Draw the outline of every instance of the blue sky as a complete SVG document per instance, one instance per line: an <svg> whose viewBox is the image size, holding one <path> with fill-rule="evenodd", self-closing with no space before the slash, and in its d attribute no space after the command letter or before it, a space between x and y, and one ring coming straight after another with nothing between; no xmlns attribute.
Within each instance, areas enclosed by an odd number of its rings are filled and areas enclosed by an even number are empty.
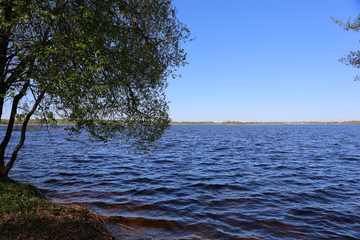
<svg viewBox="0 0 360 240"><path fill-rule="evenodd" d="M174 4L178 10L178 18L188 26L196 40L184 46L188 54L189 65L179 70L183 78L169 79L167 97L170 102L170 116L175 121L335 121L360 120L360 82L355 82L354 77L359 71L341 63L337 60L351 50L359 50L359 33L345 31L331 20L332 16L345 21L350 17L357 17L360 9L360 1L353 0L202 0L174 0Z"/></svg>

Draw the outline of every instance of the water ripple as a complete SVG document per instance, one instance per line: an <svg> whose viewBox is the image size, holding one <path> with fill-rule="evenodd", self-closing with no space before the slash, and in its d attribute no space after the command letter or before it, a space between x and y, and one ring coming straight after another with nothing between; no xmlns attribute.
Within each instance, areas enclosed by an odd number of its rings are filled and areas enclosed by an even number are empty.
<svg viewBox="0 0 360 240"><path fill-rule="evenodd" d="M161 140L162 144L152 155L144 155L122 152L117 142L91 144L84 138L71 142L65 141L66 133L58 129L51 137L42 129L29 132L26 145L13 172L13 178L33 182L46 191L48 196L59 202L80 204L112 219L114 224L110 227L119 235L129 234L118 224L124 224L142 231L142 237L148 239L294 239L360 239L360 171L360 125L278 126L173 126ZM15 131L14 140L18 139L20 133ZM140 236L129 236L128 239L139 239Z"/></svg>

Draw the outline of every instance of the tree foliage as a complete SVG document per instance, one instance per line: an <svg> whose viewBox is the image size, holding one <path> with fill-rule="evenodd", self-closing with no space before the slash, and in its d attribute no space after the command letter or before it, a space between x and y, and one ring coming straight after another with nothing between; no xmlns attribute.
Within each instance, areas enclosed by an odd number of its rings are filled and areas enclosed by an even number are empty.
<svg viewBox="0 0 360 240"><path fill-rule="evenodd" d="M0 120L6 101L12 105L7 130L0 146L0 175L7 175L15 160L18 152L25 140L26 127L30 118L36 116L48 121L54 120L55 115L75 123L70 129L74 134L86 130L93 138L105 141L112 137L120 136L122 140L136 142L136 146L151 147L169 125L168 106L164 93L167 78L176 76L176 68L186 64L186 55L180 44L189 39L189 30L176 18L176 10L172 5L171 0L76 0L0 0ZM5 152L12 134L15 118L23 120L21 139L11 155L6 159Z"/></svg>
<svg viewBox="0 0 360 240"><path fill-rule="evenodd" d="M348 54L343 57L339 59L339 61L349 66L354 66L352 67L360 69L360 51L350 51ZM360 32L360 15L358 15L356 19L352 20L352 18L345 22L340 21L339 19L333 18L333 21L347 31L351 30L356 32ZM358 76L355 76L355 80L360 80L360 75L356 75Z"/></svg>

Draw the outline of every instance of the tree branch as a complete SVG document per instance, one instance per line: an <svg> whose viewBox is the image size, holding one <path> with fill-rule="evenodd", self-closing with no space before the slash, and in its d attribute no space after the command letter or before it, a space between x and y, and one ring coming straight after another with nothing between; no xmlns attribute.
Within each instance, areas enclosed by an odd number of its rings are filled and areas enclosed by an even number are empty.
<svg viewBox="0 0 360 240"><path fill-rule="evenodd" d="M5 150L11 138L17 112L18 105L20 101L25 94L30 84L30 81L27 81L19 93L14 97L12 105L11 110L10 116L6 132L2 142L1 141L0 148L0 168L4 166L5 162Z"/></svg>
<svg viewBox="0 0 360 240"><path fill-rule="evenodd" d="M25 141L26 135L26 129L29 121L31 117L41 102L45 94L45 90L44 92L43 90L37 98L32 108L28 114L26 116L22 125L21 132L21 136L18 145L15 147L11 157L5 168L5 175L9 175L8 174L14 163L17 157L17 155L19 151L22 147Z"/></svg>
<svg viewBox="0 0 360 240"><path fill-rule="evenodd" d="M4 85L7 86L11 86L17 79L21 78L20 76L27 73L29 71L33 70L32 69L32 66L27 72L26 70L28 64L33 65L34 60L33 60L34 58L31 54L20 61L20 63L13 69L11 71L13 70L14 72L4 81ZM8 72L9 74L9 71Z"/></svg>

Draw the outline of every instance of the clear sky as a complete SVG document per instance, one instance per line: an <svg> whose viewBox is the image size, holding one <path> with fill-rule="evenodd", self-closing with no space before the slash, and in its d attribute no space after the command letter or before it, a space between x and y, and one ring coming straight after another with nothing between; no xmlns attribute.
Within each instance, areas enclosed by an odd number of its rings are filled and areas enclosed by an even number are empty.
<svg viewBox="0 0 360 240"><path fill-rule="evenodd" d="M350 17L355 18L360 12L360 1L353 0L174 0L174 4L178 10L178 18L188 26L196 40L185 45L188 56L189 65L179 70L183 78L169 79L167 97L170 102L170 116L175 121L335 121L360 120L360 82L354 82L354 76L359 73L357 69L341 64L338 59L352 50L360 50L360 33L345 31L331 20L332 16L345 21Z"/></svg>

